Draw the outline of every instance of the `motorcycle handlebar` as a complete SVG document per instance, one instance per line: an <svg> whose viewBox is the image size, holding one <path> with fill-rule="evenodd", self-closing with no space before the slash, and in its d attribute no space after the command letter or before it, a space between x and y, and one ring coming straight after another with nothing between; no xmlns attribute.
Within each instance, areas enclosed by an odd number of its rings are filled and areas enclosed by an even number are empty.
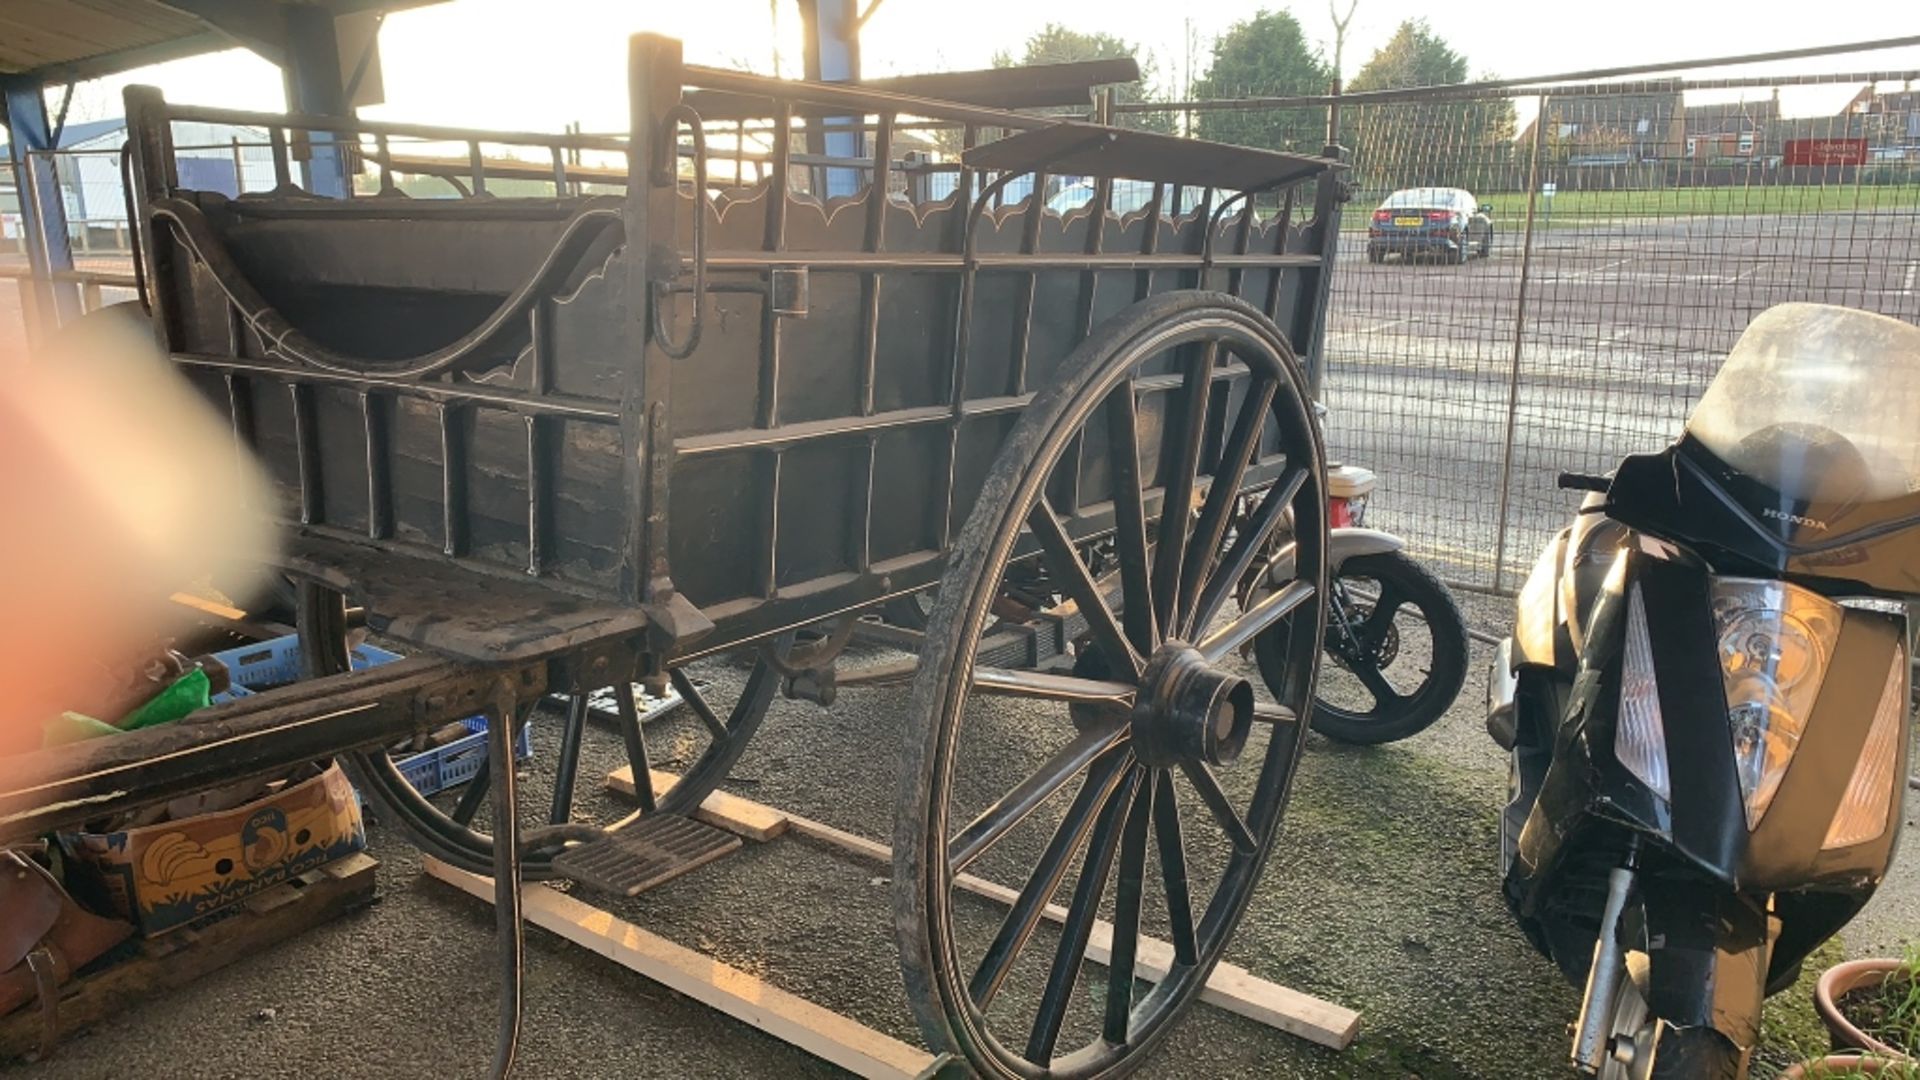
<svg viewBox="0 0 1920 1080"><path fill-rule="evenodd" d="M1609 490L1611 481L1609 477L1599 475L1568 472L1562 472L1558 475L1557 486L1563 490L1575 490L1605 493Z"/></svg>

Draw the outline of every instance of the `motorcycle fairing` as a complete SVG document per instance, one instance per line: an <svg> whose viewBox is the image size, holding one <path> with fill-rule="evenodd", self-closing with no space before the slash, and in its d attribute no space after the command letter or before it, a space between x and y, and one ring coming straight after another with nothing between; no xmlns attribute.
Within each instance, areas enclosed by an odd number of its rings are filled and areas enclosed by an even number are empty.
<svg viewBox="0 0 1920 1080"><path fill-rule="evenodd" d="M1920 494L1896 500L1834 504L1789 499L1737 472L1689 435L1660 453L1632 455L1624 459L1607 494L1608 515L1635 529L1689 546L1724 574L1789 579L1830 595L1920 596L1920 503Z"/></svg>
<svg viewBox="0 0 1920 1080"><path fill-rule="evenodd" d="M1534 917L1559 883L1560 863L1570 850L1591 845L1590 828L1639 833L1645 850L1744 895L1786 890L1779 902L1802 918L1773 954L1773 973L1790 968L1872 895L1891 860L1901 799L1893 799L1888 826L1876 840L1829 852L1821 846L1864 742L1901 633L1900 618L1848 608L1830 670L1808 719L1805 735L1759 828L1749 834L1735 764L1705 568L1691 558L1662 558L1638 543L1627 543L1617 558L1625 560L1596 593L1571 697L1557 730L1554 758L1521 834L1508 888L1523 919ZM1646 614L1671 781L1671 801L1662 800L1620 763L1614 752L1629 591L1637 585ZM1905 775L1904 743L1897 775Z"/></svg>

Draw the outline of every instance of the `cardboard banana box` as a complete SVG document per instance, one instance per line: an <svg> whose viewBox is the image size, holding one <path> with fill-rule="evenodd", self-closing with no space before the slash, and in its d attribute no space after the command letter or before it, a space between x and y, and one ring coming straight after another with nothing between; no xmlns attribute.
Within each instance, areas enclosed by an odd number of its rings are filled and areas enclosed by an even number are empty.
<svg viewBox="0 0 1920 1080"><path fill-rule="evenodd" d="M232 809L117 832L63 834L59 840L76 873L89 880L118 912L135 923L146 936L153 937L213 914L294 876L365 848L365 830L352 787L337 765L331 765L320 775Z"/></svg>

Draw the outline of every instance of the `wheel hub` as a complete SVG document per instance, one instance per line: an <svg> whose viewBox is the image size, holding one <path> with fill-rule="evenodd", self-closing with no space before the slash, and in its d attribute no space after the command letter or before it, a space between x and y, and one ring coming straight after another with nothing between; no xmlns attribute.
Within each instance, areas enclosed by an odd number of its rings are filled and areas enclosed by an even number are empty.
<svg viewBox="0 0 1920 1080"><path fill-rule="evenodd" d="M1254 694L1247 680L1215 668L1200 653L1185 643L1169 641L1154 652L1141 679L1141 689L1131 716L1132 736L1135 754L1145 764L1164 767L1190 761L1223 767L1237 759L1245 746L1253 718Z"/></svg>
<svg viewBox="0 0 1920 1080"><path fill-rule="evenodd" d="M1328 629L1331 645L1330 652L1340 665L1351 670L1354 662L1370 662L1375 668L1383 670L1392 665L1397 658L1400 645L1398 628L1391 621L1386 625L1377 643L1368 643L1361 638L1359 629L1371 619L1374 609L1372 604L1349 604L1346 609L1347 633L1343 634L1330 622Z"/></svg>

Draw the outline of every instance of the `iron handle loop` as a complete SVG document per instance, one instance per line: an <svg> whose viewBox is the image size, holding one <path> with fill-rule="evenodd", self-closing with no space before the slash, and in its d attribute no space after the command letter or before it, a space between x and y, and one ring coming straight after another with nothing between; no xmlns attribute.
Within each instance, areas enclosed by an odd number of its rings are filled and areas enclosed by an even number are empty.
<svg viewBox="0 0 1920 1080"><path fill-rule="evenodd" d="M683 359L691 355L700 342L703 328L703 310L707 287L706 209L707 189L707 165L704 133L699 115L689 104L682 102L667 110L658 135L653 181L656 186L677 185L677 147L680 124L686 123L691 131L694 150L693 269L693 306L691 323L685 341L675 341L666 324L665 311L671 303L672 290L670 281L653 281L651 287L653 336L663 352L670 358Z"/></svg>

